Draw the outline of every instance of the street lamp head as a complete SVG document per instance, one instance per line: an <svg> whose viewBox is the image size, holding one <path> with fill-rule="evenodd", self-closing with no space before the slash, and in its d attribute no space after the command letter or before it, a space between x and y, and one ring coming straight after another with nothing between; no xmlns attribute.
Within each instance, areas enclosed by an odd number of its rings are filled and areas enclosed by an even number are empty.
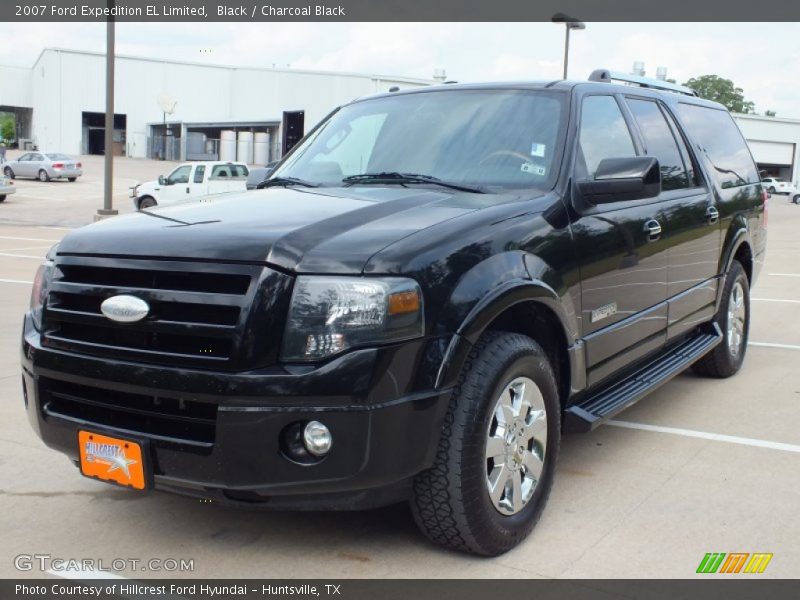
<svg viewBox="0 0 800 600"><path fill-rule="evenodd" d="M551 19L552 23L563 23L567 28L575 30L581 30L586 28L585 23L573 17L571 17L563 13L555 13Z"/></svg>

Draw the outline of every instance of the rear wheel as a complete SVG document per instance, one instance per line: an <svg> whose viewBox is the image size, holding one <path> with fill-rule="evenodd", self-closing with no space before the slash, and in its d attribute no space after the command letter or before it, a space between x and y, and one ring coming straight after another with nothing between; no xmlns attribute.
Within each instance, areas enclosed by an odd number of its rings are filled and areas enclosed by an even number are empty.
<svg viewBox="0 0 800 600"><path fill-rule="evenodd" d="M750 311L749 284L746 273L740 262L734 260L726 277L723 292L723 299L716 320L723 333L723 341L693 365L694 372L706 376L720 378L730 377L740 370L744 360L749 333Z"/></svg>
<svg viewBox="0 0 800 600"><path fill-rule="evenodd" d="M774 194L776 192L776 188L774 186L770 186L768 189L768 191L770 194Z"/></svg>
<svg viewBox="0 0 800 600"><path fill-rule="evenodd" d="M1 202L5 201L6 197L6 195L0 195L0 202Z"/></svg>
<svg viewBox="0 0 800 600"><path fill-rule="evenodd" d="M77 178L75 177L71 177L67 178L69 182L75 182Z"/></svg>
<svg viewBox="0 0 800 600"><path fill-rule="evenodd" d="M4 173L8 178L15 179L15 175L11 167L5 167L4 169Z"/></svg>
<svg viewBox="0 0 800 600"><path fill-rule="evenodd" d="M793 203L796 204L800 204L800 194L796 194L793 198Z"/></svg>
<svg viewBox="0 0 800 600"><path fill-rule="evenodd" d="M478 341L470 353L450 402L433 467L415 477L411 506L416 521L427 537L440 545L481 555L494 556L510 550L527 537L540 516L550 491L560 442L560 406L554 374L543 349L529 337L513 333L489 332Z"/></svg>
<svg viewBox="0 0 800 600"><path fill-rule="evenodd" d="M140 200L139 205L140 210L153 207L157 205L156 201L152 197L146 196Z"/></svg>
<svg viewBox="0 0 800 600"><path fill-rule="evenodd" d="M46 170L42 169L38 172L38 177L39 181L43 182L47 182L51 180Z"/></svg>

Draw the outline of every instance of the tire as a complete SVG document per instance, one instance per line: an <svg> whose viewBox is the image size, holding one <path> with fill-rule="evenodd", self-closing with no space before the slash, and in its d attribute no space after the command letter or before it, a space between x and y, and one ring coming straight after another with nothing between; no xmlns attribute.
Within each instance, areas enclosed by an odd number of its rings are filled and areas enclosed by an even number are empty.
<svg viewBox="0 0 800 600"><path fill-rule="evenodd" d="M15 175L11 167L5 167L4 169L4 173L6 177L13 179L15 179Z"/></svg>
<svg viewBox="0 0 800 600"><path fill-rule="evenodd" d="M6 197L6 195L0 195L0 203L5 201Z"/></svg>
<svg viewBox="0 0 800 600"><path fill-rule="evenodd" d="M526 538L538 520L551 490L560 442L560 405L554 373L543 349L529 337L513 333L489 332L482 336L470 352L450 401L433 466L415 477L410 501L412 513L422 532L432 541L445 547L486 556L495 556L510 550ZM525 430L517 431L521 438L513 442L513 448L504 445L508 437L498 420L498 414L512 414L499 408L504 399L521 397L520 381L533 409L527 415L533 421L528 431L534 436L527 444ZM496 486L502 493L494 501L490 496L491 479L507 482L508 486ZM488 457L490 439L495 439L494 450L503 449L500 462ZM527 475L536 472L530 469L540 469L538 480ZM514 507L513 498L518 498L522 508ZM519 395L507 395L512 386ZM512 478L505 480L504 473L512 473ZM522 426L519 415L514 426ZM535 458L543 455L543 462Z"/></svg>
<svg viewBox="0 0 800 600"><path fill-rule="evenodd" d="M800 204L800 194L798 194L793 197L793 203L797 205L798 204Z"/></svg>
<svg viewBox="0 0 800 600"><path fill-rule="evenodd" d="M768 188L768 192L771 194L775 194L776 190L777 189L773 186L771 186Z"/></svg>
<svg viewBox="0 0 800 600"><path fill-rule="evenodd" d="M739 371L744 361L749 333L750 311L749 282L743 266L738 261L734 261L725 279L720 309L715 319L723 333L723 341L693 365L693 370L700 375L717 378L728 378Z"/></svg>
<svg viewBox="0 0 800 600"><path fill-rule="evenodd" d="M78 179L75 177L71 177L67 178L68 180L68 182L74 182Z"/></svg>
<svg viewBox="0 0 800 600"><path fill-rule="evenodd" d="M42 169L40 169L38 173L38 180L41 182L49 182L50 180L49 174L48 174L46 170Z"/></svg>
<svg viewBox="0 0 800 600"><path fill-rule="evenodd" d="M139 210L150 208L157 206L157 202L151 196L146 196L139 200Z"/></svg>

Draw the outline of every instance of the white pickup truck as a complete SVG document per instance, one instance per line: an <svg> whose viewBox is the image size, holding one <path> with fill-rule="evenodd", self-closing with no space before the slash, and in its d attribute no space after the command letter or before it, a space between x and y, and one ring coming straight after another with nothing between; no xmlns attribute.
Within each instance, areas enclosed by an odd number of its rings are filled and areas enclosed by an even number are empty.
<svg viewBox="0 0 800 600"><path fill-rule="evenodd" d="M242 163L211 161L185 163L179 165L167 176L159 176L158 180L142 183L132 187L130 195L136 208L140 210L157 206L164 206L200 200L206 201L222 194L247 191L246 183L249 172L247 166Z"/></svg>

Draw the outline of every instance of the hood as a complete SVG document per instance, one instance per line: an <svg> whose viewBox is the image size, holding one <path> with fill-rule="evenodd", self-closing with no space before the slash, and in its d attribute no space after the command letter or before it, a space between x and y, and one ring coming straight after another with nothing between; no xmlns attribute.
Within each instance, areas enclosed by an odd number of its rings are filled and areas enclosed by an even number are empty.
<svg viewBox="0 0 800 600"><path fill-rule="evenodd" d="M83 254L145 258L173 258L266 263L294 272L360 273L370 257L389 245L407 236L482 208L515 199L491 194L471 194L411 186L361 186L320 190L295 188L273 188L230 195L213 201L180 205L117 217L96 223L70 233L59 245L58 254Z"/></svg>

